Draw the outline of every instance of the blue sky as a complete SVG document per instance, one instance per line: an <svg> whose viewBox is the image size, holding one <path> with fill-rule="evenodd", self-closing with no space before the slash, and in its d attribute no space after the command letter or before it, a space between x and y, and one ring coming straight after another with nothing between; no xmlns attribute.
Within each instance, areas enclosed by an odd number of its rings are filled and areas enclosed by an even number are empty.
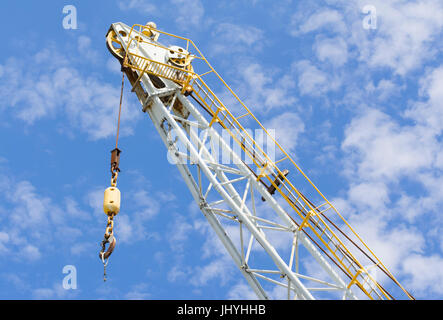
<svg viewBox="0 0 443 320"><path fill-rule="evenodd" d="M126 84L123 106L119 187L122 192L122 210L116 218L117 247L108 267L109 281L102 283L103 268L98 258L99 243L103 236L106 218L102 210L103 192L109 183L109 151L113 148L121 77L118 65L105 47L105 35L111 23L120 21L130 25L155 20L159 29L193 39L211 63L268 128L278 123L277 137L321 190L339 209L404 286L418 299L443 299L443 246L441 206L443 202L443 58L442 54L443 4L440 0L405 1L359 0L292 1L242 0L238 1L170 0L165 1L117 0L113 1L24 1L3 3L0 13L3 29L0 60L0 299L245 299L253 296L242 277L215 238L175 168L166 159L166 151L149 118L141 112L139 103ZM77 270L78 289L65 291L62 286L64 265L74 265ZM66 4L77 7L78 29L63 29L63 8ZM362 9L368 4L377 9L377 29L364 29Z"/></svg>

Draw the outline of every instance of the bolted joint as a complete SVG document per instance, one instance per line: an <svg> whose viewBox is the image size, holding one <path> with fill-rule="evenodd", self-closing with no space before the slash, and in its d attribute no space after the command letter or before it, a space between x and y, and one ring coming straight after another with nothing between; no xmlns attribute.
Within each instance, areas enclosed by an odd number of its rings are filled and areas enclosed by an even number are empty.
<svg viewBox="0 0 443 320"><path fill-rule="evenodd" d="M205 200L201 200L199 203L199 208L202 209L207 207L207 204Z"/></svg>
<svg viewBox="0 0 443 320"><path fill-rule="evenodd" d="M275 179L273 183L269 187L268 185L267 191L273 196L277 189L284 180L287 175L289 174L289 170L285 169L280 173L278 175ZM266 201L266 200L263 196L262 198L262 202Z"/></svg>

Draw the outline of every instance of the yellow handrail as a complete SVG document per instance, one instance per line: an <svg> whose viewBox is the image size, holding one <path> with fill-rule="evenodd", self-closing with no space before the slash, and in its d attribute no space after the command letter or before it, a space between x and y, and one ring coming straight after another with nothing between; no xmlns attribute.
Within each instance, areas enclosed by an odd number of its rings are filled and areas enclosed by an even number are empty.
<svg viewBox="0 0 443 320"><path fill-rule="evenodd" d="M192 40L165 32L151 27L135 24L130 30L128 48L124 62L127 67L171 80L183 86L191 86L196 94L196 98L212 113L211 125L215 122L219 122L230 134L252 161L259 171L269 170L282 177L281 184L277 185L270 174L259 175L258 179L267 178L270 182L303 221L299 225L300 229L307 228L318 238L346 274L352 279L351 283L356 285L371 299L384 297L390 300L390 295L380 285L376 280L372 278L362 265L334 232L322 217L325 211L331 208L364 246L376 261L376 265L383 269L396 285L400 287L410 299L414 299L394 277L332 204L326 198L290 156L274 138L214 69ZM193 71L149 59L129 50L132 41L137 41L137 53L141 42L168 50L172 50L152 41L145 41L142 32L145 28L161 34L186 41L186 47L189 52L189 45L199 54L192 56L205 62L209 70L199 74ZM320 206L314 206L291 182L282 172L276 164L288 160L314 189L325 202L321 206L328 205L329 207L321 212L317 211ZM260 147L238 120L248 114L284 154L284 158L276 162ZM239 117L235 117L210 88L202 78L210 73L214 74L247 112ZM360 281L359 276L364 283L370 281L372 290L368 292ZM314 226L309 222L313 218L317 219ZM337 254L337 250L344 256L340 259ZM360 275L367 274L366 280ZM206 99L212 101L209 105ZM246 148L246 139L249 146ZM219 114L225 115L223 119ZM176 77L172 76L176 71ZM329 237L325 240L323 236ZM346 258L348 264L344 263ZM139 31L134 30L138 27ZM137 35L133 36L134 31ZM235 131L239 133L238 137Z"/></svg>

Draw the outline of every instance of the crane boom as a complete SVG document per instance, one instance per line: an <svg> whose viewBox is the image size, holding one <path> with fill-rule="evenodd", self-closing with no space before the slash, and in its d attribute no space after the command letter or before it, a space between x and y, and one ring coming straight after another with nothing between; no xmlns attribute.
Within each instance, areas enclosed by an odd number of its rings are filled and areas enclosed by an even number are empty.
<svg viewBox="0 0 443 320"><path fill-rule="evenodd" d="M272 133L264 127L210 64L192 40L158 30L154 24L128 26L120 22L111 25L107 35L108 49L120 62L142 106L142 110L149 115L168 151L168 160L176 165L197 204L238 268L260 300L284 295L287 299L314 299L324 297L324 292L331 292L344 299L395 299L383 286L392 285L409 298L413 299L341 215L312 182L291 157L277 142ZM300 249L310 260L313 267L303 268L300 263ZM174 45L167 46L158 41L160 36ZM373 270L378 270L381 277L374 278ZM252 129L261 131L254 136Z"/></svg>

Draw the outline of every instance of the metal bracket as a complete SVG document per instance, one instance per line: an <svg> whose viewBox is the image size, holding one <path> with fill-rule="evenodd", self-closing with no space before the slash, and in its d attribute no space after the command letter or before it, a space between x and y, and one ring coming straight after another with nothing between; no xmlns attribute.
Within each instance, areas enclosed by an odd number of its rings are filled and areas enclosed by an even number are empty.
<svg viewBox="0 0 443 320"><path fill-rule="evenodd" d="M155 97L159 97L159 98L171 95L176 93L179 90L174 88L175 89L162 89L157 91L159 92L149 95L143 103L142 110L144 112L151 106Z"/></svg>

